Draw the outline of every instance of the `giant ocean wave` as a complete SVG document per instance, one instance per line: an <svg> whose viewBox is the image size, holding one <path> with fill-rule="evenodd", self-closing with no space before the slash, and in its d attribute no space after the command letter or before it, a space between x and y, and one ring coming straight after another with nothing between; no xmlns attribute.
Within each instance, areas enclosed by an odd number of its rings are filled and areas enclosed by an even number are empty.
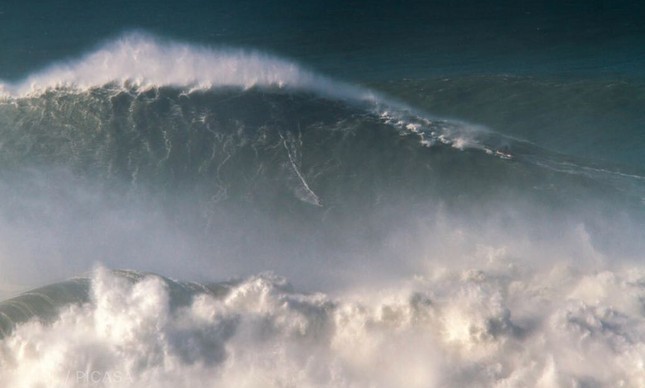
<svg viewBox="0 0 645 388"><path fill-rule="evenodd" d="M6 386L43 384L50 386L212 386L490 386L643 385L644 308L643 241L645 184L642 175L552 152L542 146L463 121L439 118L373 91L326 78L286 60L256 52L189 45L135 33L110 42L78 60L60 62L21 81L0 84L0 114L0 284L6 300L0 304L0 381ZM21 294L13 290L52 282L50 286ZM55 283L95 268L88 276Z"/></svg>

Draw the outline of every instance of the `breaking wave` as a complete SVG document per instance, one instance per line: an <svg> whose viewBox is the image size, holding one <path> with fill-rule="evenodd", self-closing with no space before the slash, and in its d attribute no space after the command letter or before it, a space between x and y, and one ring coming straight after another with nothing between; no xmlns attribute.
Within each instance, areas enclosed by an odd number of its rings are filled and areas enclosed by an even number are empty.
<svg viewBox="0 0 645 388"><path fill-rule="evenodd" d="M297 292L282 278L266 274L234 282L211 285L184 284L157 276L96 269L89 280L89 287L79 291L73 284L63 284L82 302L62 305L59 316L45 324L36 319L42 310L28 295L0 304L5 322L10 309L32 310L36 317L20 325L2 343L0 380L4 386L82 387L88 385L110 387L237 386L364 387L493 386L642 386L645 328L642 317L645 273L634 268L590 273L563 266L544 271L509 267L501 260L479 270L438 270L403 283L396 288L351 293L335 297ZM48 299L47 291L41 291L41 299Z"/></svg>
<svg viewBox="0 0 645 388"><path fill-rule="evenodd" d="M457 120L438 118L367 89L325 78L286 60L256 52L176 43L138 33L125 35L78 60L58 63L19 82L0 84L0 295L0 385L5 386L334 386L643 386L645 275L643 271L645 180L640 173L552 152L536 144ZM54 282L49 286L18 295L14 290ZM89 276L71 278L97 265ZM268 269L285 277L260 273Z"/></svg>

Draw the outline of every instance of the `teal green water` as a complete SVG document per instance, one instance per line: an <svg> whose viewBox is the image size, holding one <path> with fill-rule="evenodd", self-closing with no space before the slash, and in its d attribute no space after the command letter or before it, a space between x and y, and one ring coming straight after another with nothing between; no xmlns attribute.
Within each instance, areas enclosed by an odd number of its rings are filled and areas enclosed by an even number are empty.
<svg viewBox="0 0 645 388"><path fill-rule="evenodd" d="M593 155L610 162L643 165L643 119L640 107L643 103L643 62L645 58L645 34L640 17L645 15L643 5L636 2L572 1L565 4L532 1L521 3L495 1L484 6L476 2L438 2L289 1L268 5L260 1L238 1L138 2L118 1L90 4L67 1L4 5L0 11L0 35L3 39L0 55L0 79L18 80L54 62L78 56L127 31L142 29L164 37L183 39L194 43L259 49L292 59L322 73L353 83L375 85L414 104L421 103L433 114L445 114L491 126L495 130L519 136L556 150L581 156ZM420 80L393 88L388 82L398 83L403 79Z"/></svg>
<svg viewBox="0 0 645 388"><path fill-rule="evenodd" d="M375 84L376 87L439 116L459 118L475 123L479 123L506 134L529 141L555 151L601 162L620 164L629 171L642 169L645 146L645 113L642 108L645 103L645 83L639 78L601 76L596 77L526 76L501 74L493 75L451 76Z"/></svg>

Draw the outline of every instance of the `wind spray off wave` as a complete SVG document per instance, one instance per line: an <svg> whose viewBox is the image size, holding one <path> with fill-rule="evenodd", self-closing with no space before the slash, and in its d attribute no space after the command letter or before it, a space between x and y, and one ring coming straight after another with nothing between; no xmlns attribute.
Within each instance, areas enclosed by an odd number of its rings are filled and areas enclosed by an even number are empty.
<svg viewBox="0 0 645 388"><path fill-rule="evenodd" d="M144 33L129 33L114 41L108 43L80 59L57 63L17 83L0 84L0 89L7 95L18 97L41 93L48 89L58 88L87 89L114 83L144 89L155 87L171 86L192 89L207 89L215 87L241 87L247 89L253 87L286 87L294 89L306 89L326 95L356 99L371 99L371 94L364 90L331 80L304 69L294 63L252 50L225 48L217 49L159 39Z"/></svg>

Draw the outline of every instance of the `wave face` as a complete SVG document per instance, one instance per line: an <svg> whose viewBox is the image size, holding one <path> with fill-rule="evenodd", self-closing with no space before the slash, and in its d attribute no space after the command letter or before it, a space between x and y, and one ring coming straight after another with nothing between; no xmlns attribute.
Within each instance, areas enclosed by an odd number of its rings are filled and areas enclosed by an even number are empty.
<svg viewBox="0 0 645 388"><path fill-rule="evenodd" d="M79 59L53 65L18 82L0 84L0 296L0 381L2 386L282 386L643 386L644 317L645 179L637 157L590 160L564 147L555 152L537 136L523 141L527 128L505 131L427 114L434 104L408 96L432 88L421 97L434 98L442 92L430 81L412 87L409 81L389 83L388 92L415 103L413 107L365 88L328 79L286 60L257 52L208 48L166 41L140 33L126 35ZM47 283L54 284L22 294L15 291Z"/></svg>

